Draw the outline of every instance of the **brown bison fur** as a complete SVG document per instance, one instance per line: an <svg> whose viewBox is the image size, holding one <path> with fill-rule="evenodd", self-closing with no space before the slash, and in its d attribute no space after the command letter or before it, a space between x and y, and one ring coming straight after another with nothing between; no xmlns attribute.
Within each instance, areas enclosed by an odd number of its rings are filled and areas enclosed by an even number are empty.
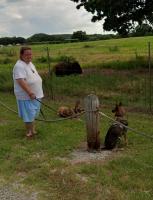
<svg viewBox="0 0 153 200"><path fill-rule="evenodd" d="M116 103L116 107L111 111L115 114L116 121L118 122L114 122L110 127L105 137L104 145L104 149L106 149L110 150L116 148L117 148L122 136L124 137L124 141L127 146L127 138L126 134L127 132L127 128L124 126L128 126L128 124L127 120L124 119L124 116L126 112L124 108L121 103L117 104Z"/></svg>
<svg viewBox="0 0 153 200"><path fill-rule="evenodd" d="M58 111L58 115L61 117L67 117L72 116L76 114L81 113L83 110L80 105L80 101L78 99L78 102L77 100L74 108L71 108L67 106L63 106L59 107Z"/></svg>
<svg viewBox="0 0 153 200"><path fill-rule="evenodd" d="M56 76L62 76L74 74L82 74L82 70L80 65L77 61L75 62L61 62L56 65L54 69Z"/></svg>

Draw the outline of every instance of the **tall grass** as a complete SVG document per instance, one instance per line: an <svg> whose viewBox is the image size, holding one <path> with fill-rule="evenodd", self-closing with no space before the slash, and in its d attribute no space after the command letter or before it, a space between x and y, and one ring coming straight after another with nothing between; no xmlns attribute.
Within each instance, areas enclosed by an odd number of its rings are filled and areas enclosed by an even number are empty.
<svg viewBox="0 0 153 200"><path fill-rule="evenodd" d="M52 87L55 99L65 98L68 97L73 99L77 99L78 98L82 99L87 95L91 93L95 93L99 98L101 102L108 104L112 104L119 101L123 101L124 104L128 106L132 105L144 107L145 103L145 97L144 93L149 93L149 91L145 91L144 85L145 81L145 78L143 73L136 73L132 71L131 74L128 70L125 74L115 73L106 74L102 71L97 71L84 75L78 76L74 76L56 77L54 74L52 78L48 76L43 76L43 81L44 87L46 94L50 92Z"/></svg>
<svg viewBox="0 0 153 200"><path fill-rule="evenodd" d="M13 84L12 71L8 70L4 70L6 71L1 71L0 74L0 91L7 92L12 92L13 90Z"/></svg>

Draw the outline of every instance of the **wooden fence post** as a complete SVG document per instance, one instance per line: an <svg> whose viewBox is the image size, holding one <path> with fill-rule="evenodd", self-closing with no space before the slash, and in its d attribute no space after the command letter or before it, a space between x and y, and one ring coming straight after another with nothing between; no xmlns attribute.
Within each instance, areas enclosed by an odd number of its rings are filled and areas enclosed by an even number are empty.
<svg viewBox="0 0 153 200"><path fill-rule="evenodd" d="M100 147L100 139L99 134L100 136L99 125L99 110L98 112L99 106L99 101L97 96L92 94L86 97L84 101L85 105L85 117L86 121L87 137L87 141L88 151L98 150Z"/></svg>

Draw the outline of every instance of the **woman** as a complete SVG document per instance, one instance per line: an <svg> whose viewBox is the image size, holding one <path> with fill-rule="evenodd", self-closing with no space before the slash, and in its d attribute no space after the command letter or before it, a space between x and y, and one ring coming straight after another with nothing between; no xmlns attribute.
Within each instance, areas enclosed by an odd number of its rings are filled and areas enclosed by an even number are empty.
<svg viewBox="0 0 153 200"><path fill-rule="evenodd" d="M27 137L31 137L36 133L34 125L34 121L37 116L38 116L40 109L40 102L36 100L38 99L39 101L43 97L42 80L37 71L35 67L32 63L32 51L30 47L21 47L20 52L20 58L16 63L13 70L14 90L15 95L17 100L18 110L19 115L23 120L25 122L26 130L27 130L26 135Z"/></svg>

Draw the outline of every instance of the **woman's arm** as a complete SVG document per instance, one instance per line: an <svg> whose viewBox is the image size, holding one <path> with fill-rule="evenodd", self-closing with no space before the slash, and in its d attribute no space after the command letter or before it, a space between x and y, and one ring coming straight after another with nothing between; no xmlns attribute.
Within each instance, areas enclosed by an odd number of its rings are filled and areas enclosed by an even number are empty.
<svg viewBox="0 0 153 200"><path fill-rule="evenodd" d="M26 81L27 80L21 79L16 79L17 82L21 87L29 96L31 99L35 99L36 98L35 94L34 94L29 86Z"/></svg>

